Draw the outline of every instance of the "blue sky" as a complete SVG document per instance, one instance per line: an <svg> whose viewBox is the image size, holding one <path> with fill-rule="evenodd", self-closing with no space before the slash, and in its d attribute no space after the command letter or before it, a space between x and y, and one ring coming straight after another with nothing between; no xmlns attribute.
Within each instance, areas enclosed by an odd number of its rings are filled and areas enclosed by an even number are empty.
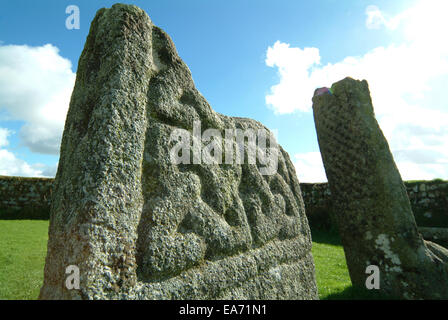
<svg viewBox="0 0 448 320"><path fill-rule="evenodd" d="M216 111L227 115L253 118L278 131L278 140L291 156L300 180L306 182L326 180L320 157L311 109L311 98L314 87L328 85L347 76L369 80L378 120L389 142L403 178L414 179L448 178L448 115L443 96L448 78L448 50L437 37L446 38L443 30L447 30L445 18L437 13L448 7L443 0L409 1L342 1L330 0L308 1L269 1L261 0L243 1L168 1L122 1L137 5L146 11L154 23L165 30L172 38L181 57L191 70L196 86ZM53 176L56 169L60 139L79 57L89 30L90 23L98 9L111 6L115 1L49 0L0 1L0 175ZM68 30L64 24L68 16L65 11L70 4L80 8L80 30Z"/></svg>

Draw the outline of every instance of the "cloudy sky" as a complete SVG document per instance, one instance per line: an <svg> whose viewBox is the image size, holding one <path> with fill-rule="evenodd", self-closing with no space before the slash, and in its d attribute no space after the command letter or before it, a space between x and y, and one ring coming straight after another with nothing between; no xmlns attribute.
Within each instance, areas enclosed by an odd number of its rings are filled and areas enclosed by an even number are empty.
<svg viewBox="0 0 448 320"><path fill-rule="evenodd" d="M403 179L448 179L448 104L444 95L448 81L448 44L446 40L448 0L415 0L377 1L351 0L287 1L250 0L242 1L170 0L165 1L123 1L141 6L156 24L166 30L173 39L181 56L191 69L197 87L216 111L229 115L255 118L278 132L278 139L294 161L300 182L315 182L326 181L318 147L311 107L311 98L315 88L329 85L347 76L368 80L377 118L389 143ZM76 75L77 64L89 29L90 22L99 8L112 6L113 1L16 0L0 2L0 175L35 176L55 176L61 139L66 114ZM80 8L80 29L66 29L66 8L71 4Z"/></svg>

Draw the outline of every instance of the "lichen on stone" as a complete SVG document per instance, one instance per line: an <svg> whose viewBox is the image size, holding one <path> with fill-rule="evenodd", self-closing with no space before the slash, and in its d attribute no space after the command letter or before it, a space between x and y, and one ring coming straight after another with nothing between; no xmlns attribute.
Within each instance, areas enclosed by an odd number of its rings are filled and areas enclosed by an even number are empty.
<svg viewBox="0 0 448 320"><path fill-rule="evenodd" d="M162 30L154 25L144 11L134 6L120 4L99 10L93 21L79 64L76 81L64 130L58 172L55 178L44 283L39 296L43 299L318 299L311 247L311 236L294 167L288 155L282 148L278 148L278 170L272 175L262 175L260 163L226 164L173 164L169 152L173 146L170 134L178 128L191 132L195 121L201 121L202 130L217 129L223 137L226 129L269 130L255 120L230 117L216 113L195 87L189 69L180 58L170 37ZM78 265L81 273L80 290L66 290L64 269L69 265Z"/></svg>

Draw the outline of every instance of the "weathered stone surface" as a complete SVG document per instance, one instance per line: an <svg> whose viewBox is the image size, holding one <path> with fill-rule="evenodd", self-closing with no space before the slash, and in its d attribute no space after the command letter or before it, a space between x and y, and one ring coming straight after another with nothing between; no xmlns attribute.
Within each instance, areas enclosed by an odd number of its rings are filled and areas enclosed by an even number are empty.
<svg viewBox="0 0 448 320"><path fill-rule="evenodd" d="M201 121L202 129L216 128L224 135L224 129L240 128L265 129L260 123L249 119L232 118L214 112L195 87L188 68L179 57L171 40L162 30L152 24L145 12L135 6L115 5L110 9L100 9L93 22L79 64L76 83L65 126L51 209L48 249L41 299L309 299L317 298L310 234L300 190L294 167L285 151L279 147L278 170L272 175L261 175L261 164L172 164L170 152L173 145L170 135L176 127L192 131L194 121ZM80 268L80 290L67 290L65 268L74 264Z"/></svg>
<svg viewBox="0 0 448 320"><path fill-rule="evenodd" d="M417 229L406 190L392 156L387 142L375 118L367 82L347 78L332 85L331 92L313 96L313 110L319 144L335 208L335 216L343 244L352 284L364 287L367 276L365 272L368 265L377 265L380 270L380 289L387 294L409 299L429 299L448 298L448 279L447 250L437 245L423 240Z"/></svg>

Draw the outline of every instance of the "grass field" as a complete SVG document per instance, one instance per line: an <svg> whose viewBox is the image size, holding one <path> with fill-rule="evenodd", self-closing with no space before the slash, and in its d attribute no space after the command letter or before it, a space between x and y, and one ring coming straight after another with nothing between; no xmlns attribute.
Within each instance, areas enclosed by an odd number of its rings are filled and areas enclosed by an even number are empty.
<svg viewBox="0 0 448 320"><path fill-rule="evenodd" d="M47 241L48 221L34 220L0 220L0 299L36 299L43 280L43 272ZM381 297L364 289L352 288L345 260L344 252L337 235L323 232L313 232L313 252L316 268L316 275L320 299L380 299Z"/></svg>
<svg viewBox="0 0 448 320"><path fill-rule="evenodd" d="M313 246L312 251L316 268L316 277L319 294L320 299L325 299L356 300L360 299L365 300L374 300L390 299L390 297L383 296L374 291L370 291L364 288L358 288L352 286L347 267L343 248L340 241L339 236L335 233L331 233L319 231L312 232Z"/></svg>
<svg viewBox="0 0 448 320"><path fill-rule="evenodd" d="M48 221L34 220L0 220L0 299L36 299L43 281L43 272L47 241L48 225Z"/></svg>

